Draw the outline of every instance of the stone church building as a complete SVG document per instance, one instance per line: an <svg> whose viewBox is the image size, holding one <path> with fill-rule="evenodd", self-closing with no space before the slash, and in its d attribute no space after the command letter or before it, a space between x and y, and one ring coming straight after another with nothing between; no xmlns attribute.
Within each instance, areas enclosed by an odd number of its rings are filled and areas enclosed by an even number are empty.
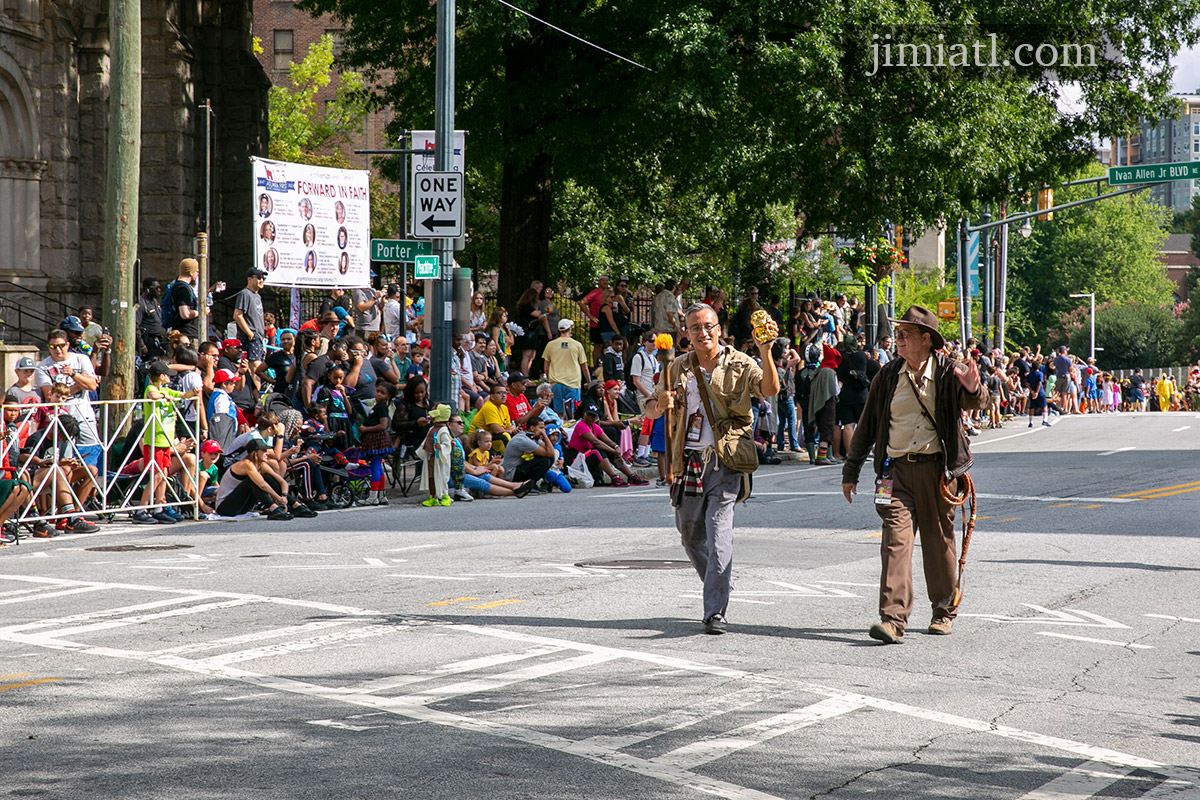
<svg viewBox="0 0 1200 800"><path fill-rule="evenodd" d="M0 0L0 319L0 342L38 341L66 314L100 302L104 246L104 207L109 79L108 3L97 0ZM192 254L204 207L204 98L212 99L213 111L211 277L240 287L252 255L252 198L249 157L266 154L268 78L251 48L251 0L142 0L142 139L139 237L140 276L172 278L180 258Z"/></svg>

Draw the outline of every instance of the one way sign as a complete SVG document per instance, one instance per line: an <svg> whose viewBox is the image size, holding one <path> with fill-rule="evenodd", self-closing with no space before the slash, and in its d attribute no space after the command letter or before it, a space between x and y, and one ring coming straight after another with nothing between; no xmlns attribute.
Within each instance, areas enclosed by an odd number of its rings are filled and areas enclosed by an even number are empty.
<svg viewBox="0 0 1200 800"><path fill-rule="evenodd" d="M417 175L413 190L413 235L418 238L456 238L463 236L464 226L463 201L463 174L456 172L422 172Z"/></svg>

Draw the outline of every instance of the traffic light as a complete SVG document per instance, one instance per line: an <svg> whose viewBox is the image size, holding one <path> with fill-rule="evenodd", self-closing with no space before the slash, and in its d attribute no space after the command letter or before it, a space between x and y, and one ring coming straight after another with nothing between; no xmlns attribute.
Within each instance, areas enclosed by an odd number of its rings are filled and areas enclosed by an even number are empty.
<svg viewBox="0 0 1200 800"><path fill-rule="evenodd" d="M1053 207L1054 203L1053 194L1053 189L1045 185L1038 191L1037 200L1037 210L1042 211ZM1043 214L1039 214L1037 218L1042 221L1052 221L1054 216L1053 212L1048 212Z"/></svg>

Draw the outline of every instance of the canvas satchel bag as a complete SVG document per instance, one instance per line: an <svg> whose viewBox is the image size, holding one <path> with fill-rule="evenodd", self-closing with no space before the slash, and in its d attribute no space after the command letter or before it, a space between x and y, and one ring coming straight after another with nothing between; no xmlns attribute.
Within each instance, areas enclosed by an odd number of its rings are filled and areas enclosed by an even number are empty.
<svg viewBox="0 0 1200 800"><path fill-rule="evenodd" d="M693 352L690 363L691 370L698 384L698 391L714 435L715 450L718 458L727 468L740 473L753 473L759 465L758 453L754 443L752 420L741 421L728 416L725 404L720 397L711 395L708 390L708 384Z"/></svg>

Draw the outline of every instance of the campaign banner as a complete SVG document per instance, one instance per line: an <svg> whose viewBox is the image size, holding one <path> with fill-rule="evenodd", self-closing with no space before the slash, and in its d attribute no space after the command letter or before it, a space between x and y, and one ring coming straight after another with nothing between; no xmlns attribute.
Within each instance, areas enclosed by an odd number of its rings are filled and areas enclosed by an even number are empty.
<svg viewBox="0 0 1200 800"><path fill-rule="evenodd" d="M370 220L368 172L364 170L347 170L252 158L253 189L255 200L255 263L267 272L266 285L317 288L354 288L370 286Z"/></svg>

